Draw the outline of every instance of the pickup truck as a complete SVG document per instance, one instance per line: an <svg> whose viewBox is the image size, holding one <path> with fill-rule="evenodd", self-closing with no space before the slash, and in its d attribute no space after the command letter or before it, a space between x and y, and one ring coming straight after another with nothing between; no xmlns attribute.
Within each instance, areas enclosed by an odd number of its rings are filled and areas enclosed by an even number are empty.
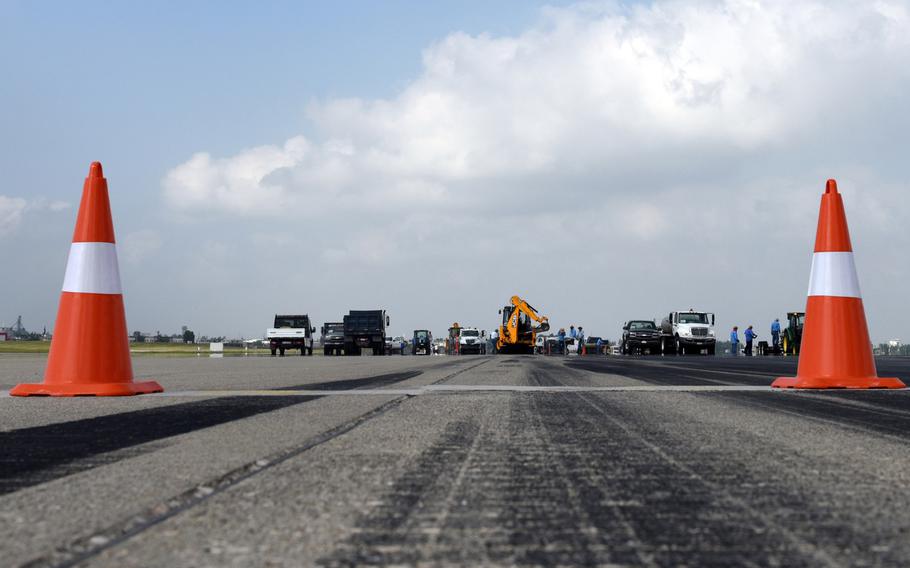
<svg viewBox="0 0 910 568"><path fill-rule="evenodd" d="M328 356L333 355L342 355L344 347L344 326L343 322L328 322L323 325L321 330L322 334L323 349L324 355Z"/></svg>
<svg viewBox="0 0 910 568"><path fill-rule="evenodd" d="M274 320L274 327L266 329L266 337L269 342L272 357L278 354L283 357L287 349L300 349L301 356L306 355L313 356L313 334L316 330L311 325L308 315L280 315L276 314Z"/></svg>
<svg viewBox="0 0 910 568"><path fill-rule="evenodd" d="M660 330L653 320L630 320L624 324L620 349L621 354L626 355L635 353L636 351L643 355L646 353L657 354L661 352L662 339Z"/></svg>

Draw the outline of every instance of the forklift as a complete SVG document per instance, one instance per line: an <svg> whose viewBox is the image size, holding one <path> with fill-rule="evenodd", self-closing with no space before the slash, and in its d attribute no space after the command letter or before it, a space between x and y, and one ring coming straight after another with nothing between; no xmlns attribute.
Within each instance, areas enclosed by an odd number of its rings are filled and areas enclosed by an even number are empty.
<svg viewBox="0 0 910 568"><path fill-rule="evenodd" d="M804 326L805 312L787 312L788 326L783 332L781 342L782 351L784 355L798 355L800 350L802 335Z"/></svg>

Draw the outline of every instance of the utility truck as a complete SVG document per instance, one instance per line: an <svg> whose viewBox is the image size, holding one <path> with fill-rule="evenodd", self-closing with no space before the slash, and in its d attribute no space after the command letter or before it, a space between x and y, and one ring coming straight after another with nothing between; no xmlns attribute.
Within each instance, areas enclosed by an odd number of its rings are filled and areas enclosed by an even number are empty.
<svg viewBox="0 0 910 568"><path fill-rule="evenodd" d="M313 356L313 334L316 330L311 325L308 315L276 315L274 321L274 327L266 330L266 337L269 342L272 357L278 354L283 357L287 349L300 349L301 356L306 355Z"/></svg>
<svg viewBox="0 0 910 568"><path fill-rule="evenodd" d="M668 316L662 320L660 332L662 354L667 355L685 354L689 353L698 354L705 352L709 355L715 355L716 339L714 325L716 316L712 313L697 311L691 309L687 311L678 311L670 312Z"/></svg>
<svg viewBox="0 0 910 568"><path fill-rule="evenodd" d="M485 331L481 331L473 327L462 328L458 338L459 348L458 352L462 355L471 354L486 354L486 342Z"/></svg>

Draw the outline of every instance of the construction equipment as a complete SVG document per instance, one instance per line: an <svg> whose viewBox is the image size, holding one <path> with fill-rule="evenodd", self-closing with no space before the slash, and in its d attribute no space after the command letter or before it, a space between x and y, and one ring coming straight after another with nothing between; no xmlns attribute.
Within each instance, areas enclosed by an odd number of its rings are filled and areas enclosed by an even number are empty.
<svg viewBox="0 0 910 568"><path fill-rule="evenodd" d="M458 322L454 322L450 328L448 328L448 335L445 344L445 355L458 355L459 353L461 329L462 329Z"/></svg>
<svg viewBox="0 0 910 568"><path fill-rule="evenodd" d="M521 298L517 296L512 296L509 304L499 311L502 316L502 324L499 329L499 336L496 347L499 353L516 353L533 354L536 340L536 334L550 330L548 317L538 315L538 311Z"/></svg>
<svg viewBox="0 0 910 568"><path fill-rule="evenodd" d="M788 327L783 330L781 341L781 347L783 355L798 355L800 350L805 317L805 312L787 312L788 323Z"/></svg>

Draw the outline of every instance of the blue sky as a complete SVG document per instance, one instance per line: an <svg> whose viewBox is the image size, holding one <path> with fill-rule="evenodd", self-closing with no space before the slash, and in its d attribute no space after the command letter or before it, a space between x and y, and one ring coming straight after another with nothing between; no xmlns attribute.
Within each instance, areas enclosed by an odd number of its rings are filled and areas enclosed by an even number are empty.
<svg viewBox="0 0 910 568"><path fill-rule="evenodd" d="M0 27L0 164L4 182L0 190L0 326L22 314L28 327L52 326L81 184L91 161L102 160L111 188L130 329L173 331L185 324L201 333L256 336L276 311L308 311L319 321L336 320L350 308L387 307L397 334L426 326L441 332L453 320L491 329L498 309L514 292L524 295L558 325L583 324L590 332L614 337L622 321L693 307L717 312L721 328L752 323L759 328L803 305L818 198L828 177L837 177L845 194L873 339L899 338L910 315L898 284L910 278L904 252L908 245L905 94L910 86L910 4L903 0L823 2L807 1L666 0L654 2L311 2L5 2Z"/></svg>

